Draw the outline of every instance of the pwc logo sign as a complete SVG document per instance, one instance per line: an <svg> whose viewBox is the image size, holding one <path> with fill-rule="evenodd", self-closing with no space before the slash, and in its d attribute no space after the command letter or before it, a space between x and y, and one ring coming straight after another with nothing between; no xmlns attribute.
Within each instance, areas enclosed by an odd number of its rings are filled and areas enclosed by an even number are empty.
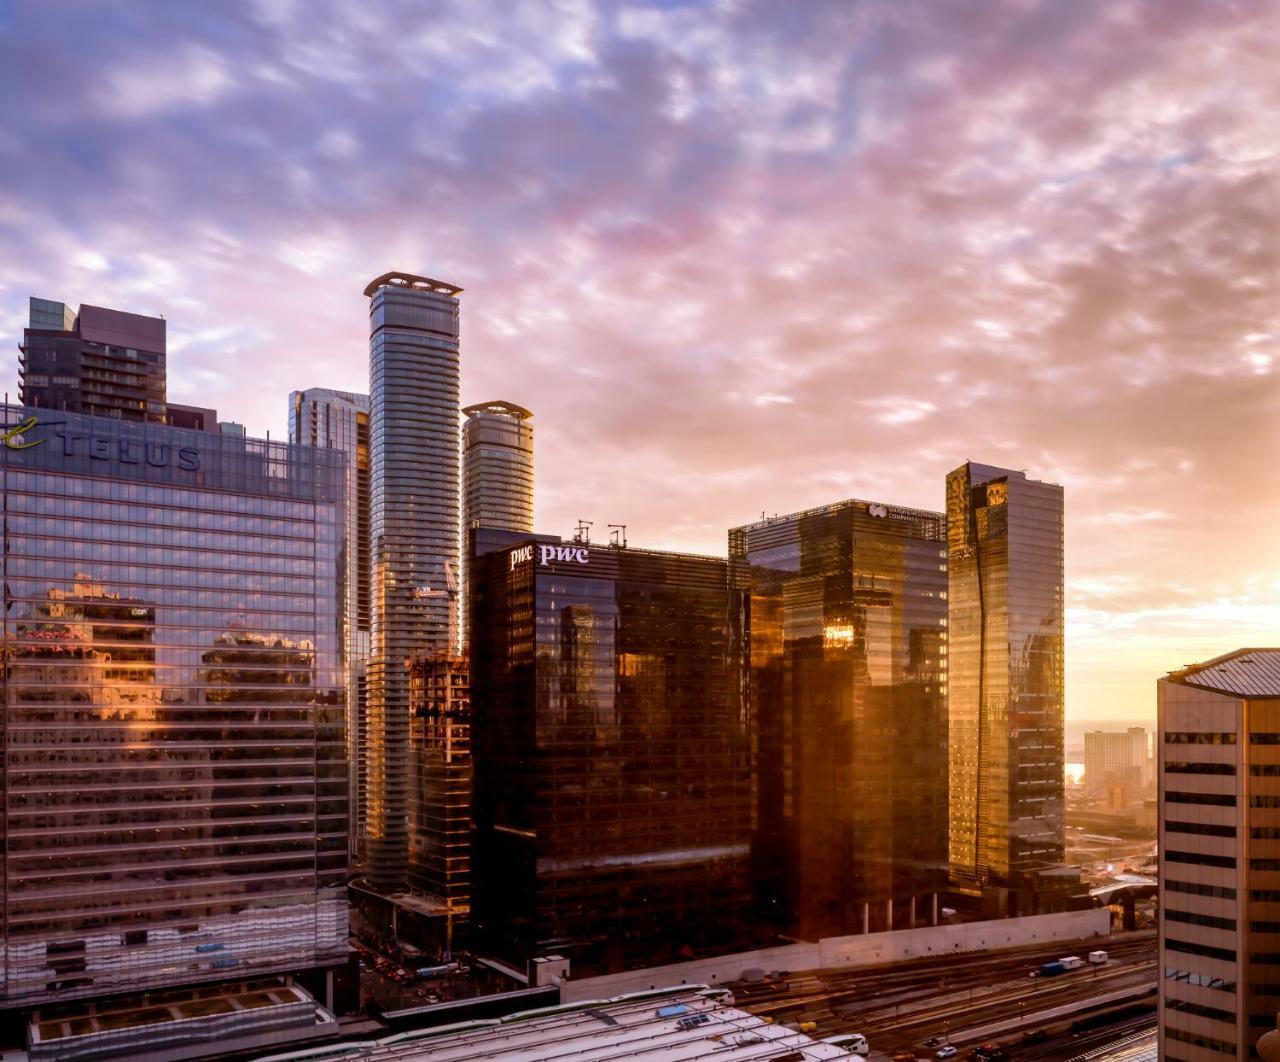
<svg viewBox="0 0 1280 1062"><path fill-rule="evenodd" d="M536 547L538 558L538 565L544 566L552 562L575 563L586 566L589 561L589 549L585 547L542 544L535 546L531 544L514 549L509 556L510 570L514 570L519 564L533 561Z"/></svg>
<svg viewBox="0 0 1280 1062"><path fill-rule="evenodd" d="M581 565L587 565L590 551L584 547L569 547L543 544L538 546L539 554L539 565L547 565L549 561L566 562L575 562Z"/></svg>

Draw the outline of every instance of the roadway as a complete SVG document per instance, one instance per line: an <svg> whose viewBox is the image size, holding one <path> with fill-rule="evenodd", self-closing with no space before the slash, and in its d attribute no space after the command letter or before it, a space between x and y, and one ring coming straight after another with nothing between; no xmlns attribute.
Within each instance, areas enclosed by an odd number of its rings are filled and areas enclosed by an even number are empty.
<svg viewBox="0 0 1280 1062"><path fill-rule="evenodd" d="M1078 1023L1097 1013L1103 1042L1155 1020L1140 1009L1153 1002L1156 983L1156 938L1153 930L1120 935L1102 943L1109 954L1107 966L1086 967L1051 978L1029 977L1030 971L1069 953L1084 957L1093 945L1040 945L996 952L947 956L886 966L787 973L771 985L732 984L738 1007L791 1026L814 1021L817 1038L851 1031L866 1034L877 1054L915 1050L919 1057L931 1057L935 1049L922 1046L930 1037L965 1048L987 1041L1016 1046L1018 1058L1059 1059L1085 1051L1095 1038L1093 1030L1081 1031ZM1023 1030L1042 1029L1049 1038L1039 1044L1021 1044Z"/></svg>

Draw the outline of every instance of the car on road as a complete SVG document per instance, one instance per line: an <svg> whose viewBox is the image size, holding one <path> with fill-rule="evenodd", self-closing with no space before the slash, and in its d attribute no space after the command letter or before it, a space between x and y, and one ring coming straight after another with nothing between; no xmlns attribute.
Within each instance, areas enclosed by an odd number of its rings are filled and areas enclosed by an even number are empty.
<svg viewBox="0 0 1280 1062"><path fill-rule="evenodd" d="M1023 1044L1030 1044L1041 1043L1048 1039L1048 1034L1042 1027L1037 1029L1029 1030L1023 1032L1021 1037Z"/></svg>
<svg viewBox="0 0 1280 1062"><path fill-rule="evenodd" d="M940 1059L946 1059L954 1057L958 1052L956 1047L950 1044L946 1044L937 1050L935 1054L935 1058Z"/></svg>
<svg viewBox="0 0 1280 1062"><path fill-rule="evenodd" d="M922 1046L929 1048L936 1047L940 1042L939 1037L930 1037L924 1041Z"/></svg>

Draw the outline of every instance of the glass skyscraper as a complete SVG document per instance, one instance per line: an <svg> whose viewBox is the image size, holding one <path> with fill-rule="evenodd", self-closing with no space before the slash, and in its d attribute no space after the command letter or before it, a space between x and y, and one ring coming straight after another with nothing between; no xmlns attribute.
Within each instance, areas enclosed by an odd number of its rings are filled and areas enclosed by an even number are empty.
<svg viewBox="0 0 1280 1062"><path fill-rule="evenodd" d="M751 719L754 791L753 863L765 915L791 933L810 939L937 922L937 892L946 885L947 854L946 598L945 552L942 514L852 500L735 529L729 532L730 562L736 578L749 592L749 637L743 638L744 716Z"/></svg>
<svg viewBox="0 0 1280 1062"><path fill-rule="evenodd" d="M748 730L737 703L731 615L741 608L741 595L729 589L724 559L569 543L533 536L476 556L470 610L476 831L472 909L473 929L485 947L516 962L554 950L588 969L675 959L680 948L738 943L749 904L750 788Z"/></svg>
<svg viewBox="0 0 1280 1062"><path fill-rule="evenodd" d="M948 652L948 701L950 740L950 865L957 884L1016 886L1039 868L1061 863L1064 853L1064 798L1063 493L1062 486L1028 479L1023 472L967 463L947 476Z"/></svg>
<svg viewBox="0 0 1280 1062"><path fill-rule="evenodd" d="M384 891L403 887L407 883L410 719L409 659L417 652L447 652L456 642L459 547L459 464L460 438L458 286L395 271L373 280L364 291L370 300L370 462L371 645L368 663L366 841L370 885Z"/></svg>
<svg viewBox="0 0 1280 1062"><path fill-rule="evenodd" d="M370 645L370 445L369 396L320 388L291 392L289 411L289 441L294 444L340 450L346 455L345 475L346 543L343 570L344 613L343 618L345 658L347 670L348 748L351 836L353 854L362 850L367 779L367 661Z"/></svg>
<svg viewBox="0 0 1280 1062"><path fill-rule="evenodd" d="M347 959L347 816L339 556L344 532L343 458L336 452L43 409L3 407L6 430L0 450L3 504L3 799L0 854L4 942L0 971L0 1005L18 1006L270 973L335 968Z"/></svg>
<svg viewBox="0 0 1280 1062"><path fill-rule="evenodd" d="M463 410L462 469L462 495L463 515L461 545L465 552L470 529L479 527L526 533L533 531L534 481L532 412L505 400L470 405ZM460 632L465 648L466 625L464 616L460 622ZM468 562L464 554L463 583L469 576Z"/></svg>

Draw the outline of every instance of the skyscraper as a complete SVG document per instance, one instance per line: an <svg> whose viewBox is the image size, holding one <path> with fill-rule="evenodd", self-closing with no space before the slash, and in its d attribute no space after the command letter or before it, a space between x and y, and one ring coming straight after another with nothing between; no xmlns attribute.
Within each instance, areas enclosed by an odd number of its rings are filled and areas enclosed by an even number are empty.
<svg viewBox="0 0 1280 1062"><path fill-rule="evenodd" d="M1039 869L1061 863L1064 853L1064 805L1063 490L1057 485L1028 479L1023 472L967 463L947 476L948 654L948 695L950 762L950 864L957 883L1019 888Z"/></svg>
<svg viewBox="0 0 1280 1062"><path fill-rule="evenodd" d="M464 603L466 599L465 586L469 571L467 553L470 529L480 527L526 533L533 531L534 477L532 412L522 407L502 400L469 405L462 411L466 418L463 425L462 456L463 511L462 532ZM465 645L466 626L464 618L460 622L460 635Z"/></svg>
<svg viewBox="0 0 1280 1062"><path fill-rule="evenodd" d="M851 500L730 530L730 565L749 593L750 628L744 655L746 718L751 719L756 822L752 857L766 912L790 933L810 939L937 922L937 893L945 886L947 861L946 572L942 514Z"/></svg>
<svg viewBox="0 0 1280 1062"><path fill-rule="evenodd" d="M456 642L457 582L459 554L459 287L413 274L391 272L372 281L364 291L370 303L370 479L371 645L368 663L368 767L366 835L370 885L392 891L406 884L408 843L409 659L419 651L447 651Z"/></svg>
<svg viewBox="0 0 1280 1062"><path fill-rule="evenodd" d="M1280 649L1242 649L1171 674L1157 683L1158 714L1160 933L1160 1057L1170 1059L1249 1057L1256 1041L1276 1024L1280 992Z"/></svg>
<svg viewBox="0 0 1280 1062"><path fill-rule="evenodd" d="M271 974L312 972L312 986L347 961L347 816L338 584L344 501L340 455L285 444L30 407L4 407L3 486L3 734L3 953L0 965L0 1009Z"/></svg>
<svg viewBox="0 0 1280 1062"><path fill-rule="evenodd" d="M346 545L343 578L343 637L347 672L348 752L352 852L362 852L367 778L367 661L370 645L370 458L369 399L367 395L317 388L291 392L289 412L289 442L296 444L341 451L346 455L345 478Z"/></svg>
<svg viewBox="0 0 1280 1062"><path fill-rule="evenodd" d="M1106 793L1108 786L1123 785L1131 798L1139 796L1146 781L1148 752L1147 731L1141 727L1132 727L1122 732L1091 731L1084 733L1085 772L1085 787L1092 796Z"/></svg>
<svg viewBox="0 0 1280 1062"><path fill-rule="evenodd" d="M162 424L166 419L166 320L83 304L76 315L63 303L31 297L29 322L20 350L21 401L24 405Z"/></svg>
<svg viewBox="0 0 1280 1062"><path fill-rule="evenodd" d="M731 615L741 608L741 595L729 587L724 559L625 548L597 547L532 536L474 558L471 677L475 763L473 927L485 946L516 962L553 950L588 968L675 958L679 948L739 943L749 900L750 773L747 723L736 704Z"/></svg>

